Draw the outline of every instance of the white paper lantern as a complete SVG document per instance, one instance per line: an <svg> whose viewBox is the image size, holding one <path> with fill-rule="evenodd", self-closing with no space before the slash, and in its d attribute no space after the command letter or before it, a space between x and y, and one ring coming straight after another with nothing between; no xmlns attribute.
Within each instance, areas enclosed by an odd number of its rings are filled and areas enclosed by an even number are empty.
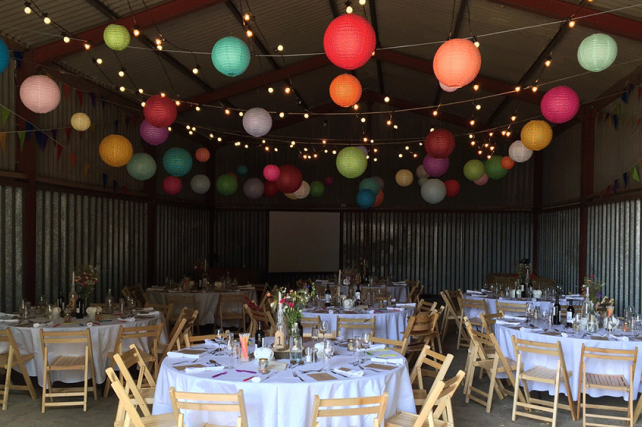
<svg viewBox="0 0 642 427"><path fill-rule="evenodd" d="M521 140L516 140L518 141L513 142L509 148L509 157L517 163L527 162L531 157L534 151L524 146Z"/></svg>
<svg viewBox="0 0 642 427"><path fill-rule="evenodd" d="M446 192L447 192L445 184L441 180L437 179L429 179L421 186L421 195L423 199L427 202L431 204L436 204L442 201L446 196Z"/></svg>
<svg viewBox="0 0 642 427"><path fill-rule="evenodd" d="M261 137L267 134L271 130L272 124L272 119L269 113L261 107L256 107L248 110L243 117L243 127L247 133L255 137Z"/></svg>
<svg viewBox="0 0 642 427"><path fill-rule="evenodd" d="M261 197L264 193L264 184L260 179L256 178L250 178L244 183L243 187L243 191L246 196L251 199L257 199Z"/></svg>
<svg viewBox="0 0 642 427"><path fill-rule="evenodd" d="M190 185L193 191L198 194L204 194L210 189L211 183L210 179L206 175L202 174L194 175L190 181Z"/></svg>
<svg viewBox="0 0 642 427"><path fill-rule="evenodd" d="M75 130L83 132L89 129L91 125L91 120L87 114L79 112L72 115L71 120L71 125Z"/></svg>
<svg viewBox="0 0 642 427"><path fill-rule="evenodd" d="M427 177L428 175L422 163L422 164L419 165L416 170L416 174L417 178Z"/></svg>
<svg viewBox="0 0 642 427"><path fill-rule="evenodd" d="M41 75L33 75L24 80L20 88L20 98L24 105L30 110L36 113L43 114L47 113L55 109L59 104L61 97L60 90L57 83L47 76Z"/></svg>
<svg viewBox="0 0 642 427"><path fill-rule="evenodd" d="M302 183L299 189L293 193L296 197L298 199L302 199L306 198L309 194L310 192L310 188L309 184L305 181L302 181Z"/></svg>
<svg viewBox="0 0 642 427"><path fill-rule="evenodd" d="M451 87L447 86L444 84L443 83L439 82L439 84L442 90L446 92L453 92L460 88L461 87Z"/></svg>

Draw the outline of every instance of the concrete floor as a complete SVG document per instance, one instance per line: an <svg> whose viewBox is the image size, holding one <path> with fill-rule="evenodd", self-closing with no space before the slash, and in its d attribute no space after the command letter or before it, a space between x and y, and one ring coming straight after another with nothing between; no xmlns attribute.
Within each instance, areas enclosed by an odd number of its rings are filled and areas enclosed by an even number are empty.
<svg viewBox="0 0 642 427"><path fill-rule="evenodd" d="M41 390L37 388L38 400L31 400L27 392L15 391L10 394L8 410L0 412L0 427L48 426L65 427L81 426L102 427L113 427L113 423L118 401L113 392L105 399L100 394L97 401L89 400L87 412L83 412L81 407L59 408L48 408L45 414L41 414L40 405ZM508 397L501 401L496 398L493 402L491 413L487 414L484 407L474 402L465 404L461 385L454 397L453 404L455 423L457 427L483 427L487 426L500 427L535 427L546 423L532 419L518 418L516 422L511 421L512 397ZM456 356L449 372L448 378L454 375L459 369L463 370L468 349L464 348L459 350L455 349L456 340L450 337L446 340L444 351L452 353ZM581 426L581 421L572 421L569 411L559 410L557 425L561 427L572 426L576 427ZM475 385L481 386L487 390L488 380L486 376L483 380L475 379ZM607 399L601 399L599 403L606 403L610 400L620 407L623 403L622 399ZM577 381L574 376L571 381ZM101 385L98 391L102 391Z"/></svg>

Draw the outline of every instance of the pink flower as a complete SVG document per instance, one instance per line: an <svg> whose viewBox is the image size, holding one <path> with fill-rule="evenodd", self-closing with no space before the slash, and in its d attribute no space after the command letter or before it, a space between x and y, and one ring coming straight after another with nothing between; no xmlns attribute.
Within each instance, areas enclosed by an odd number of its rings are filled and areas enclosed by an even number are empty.
<svg viewBox="0 0 642 427"><path fill-rule="evenodd" d="M293 293L294 291L292 288L289 292L289 293Z"/></svg>
<svg viewBox="0 0 642 427"><path fill-rule="evenodd" d="M280 302L281 304L285 302L286 299L284 298L280 300Z"/></svg>
<svg viewBox="0 0 642 427"><path fill-rule="evenodd" d="M593 278L594 276L595 275L590 275L590 278Z"/></svg>
<svg viewBox="0 0 642 427"><path fill-rule="evenodd" d="M290 308L293 308L294 307L294 303L290 302L289 305Z"/></svg>
<svg viewBox="0 0 642 427"><path fill-rule="evenodd" d="M267 294L268 299L270 296L271 298L271 294L269 291Z"/></svg>

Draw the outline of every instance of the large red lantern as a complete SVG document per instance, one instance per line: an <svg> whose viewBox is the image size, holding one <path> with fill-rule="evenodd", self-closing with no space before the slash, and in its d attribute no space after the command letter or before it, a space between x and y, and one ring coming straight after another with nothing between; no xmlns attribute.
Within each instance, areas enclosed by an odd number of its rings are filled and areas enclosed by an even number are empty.
<svg viewBox="0 0 642 427"><path fill-rule="evenodd" d="M176 177L172 176L167 176L163 181L163 188L166 193L170 195L174 195L179 193L182 188L182 183L180 179Z"/></svg>
<svg viewBox="0 0 642 427"><path fill-rule="evenodd" d="M303 180L301 171L296 167L292 165L284 165L280 167L280 176L276 181L276 185L278 190L284 193L292 193L298 190L301 185Z"/></svg>
<svg viewBox="0 0 642 427"><path fill-rule="evenodd" d="M271 197L275 196L278 192L278 189L275 181L265 181L264 184L264 190L263 195L267 197Z"/></svg>
<svg viewBox="0 0 642 427"><path fill-rule="evenodd" d="M479 50L470 40L456 38L447 41L440 46L435 55L433 61L433 69L438 80L446 86L452 88L462 87L468 84L474 80L479 72L481 67L481 56Z"/></svg>
<svg viewBox="0 0 642 427"><path fill-rule="evenodd" d="M425 140L425 150L431 157L441 159L450 156L454 150L455 146L455 139L452 133L445 129L437 129L430 133L429 133Z"/></svg>
<svg viewBox="0 0 642 427"><path fill-rule="evenodd" d="M362 66L371 58L376 46L376 35L373 28L367 20L355 14L347 14L338 17L333 20L327 28L324 35L324 50L328 58L332 63L340 68L348 70L354 70Z"/></svg>
<svg viewBox="0 0 642 427"><path fill-rule="evenodd" d="M362 86L357 78L350 74L342 74L338 76L331 82L329 90L332 100L338 105L345 108L350 107L357 103L361 97L362 93Z"/></svg>
<svg viewBox="0 0 642 427"><path fill-rule="evenodd" d="M175 102L168 98L160 95L154 95L146 101L143 113L147 121L154 126L162 128L170 126L175 120L177 116L177 111Z"/></svg>
<svg viewBox="0 0 642 427"><path fill-rule="evenodd" d="M460 190L460 185L457 180L452 179L450 179L443 182L446 188L446 197L454 197L459 194Z"/></svg>

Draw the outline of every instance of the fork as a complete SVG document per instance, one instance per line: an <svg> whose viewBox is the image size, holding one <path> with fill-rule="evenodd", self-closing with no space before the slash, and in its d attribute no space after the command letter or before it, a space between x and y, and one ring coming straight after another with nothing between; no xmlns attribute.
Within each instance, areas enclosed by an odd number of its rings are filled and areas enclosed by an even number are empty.
<svg viewBox="0 0 642 427"><path fill-rule="evenodd" d="M303 378L300 377L297 373L293 371L293 376L303 382L304 382Z"/></svg>

